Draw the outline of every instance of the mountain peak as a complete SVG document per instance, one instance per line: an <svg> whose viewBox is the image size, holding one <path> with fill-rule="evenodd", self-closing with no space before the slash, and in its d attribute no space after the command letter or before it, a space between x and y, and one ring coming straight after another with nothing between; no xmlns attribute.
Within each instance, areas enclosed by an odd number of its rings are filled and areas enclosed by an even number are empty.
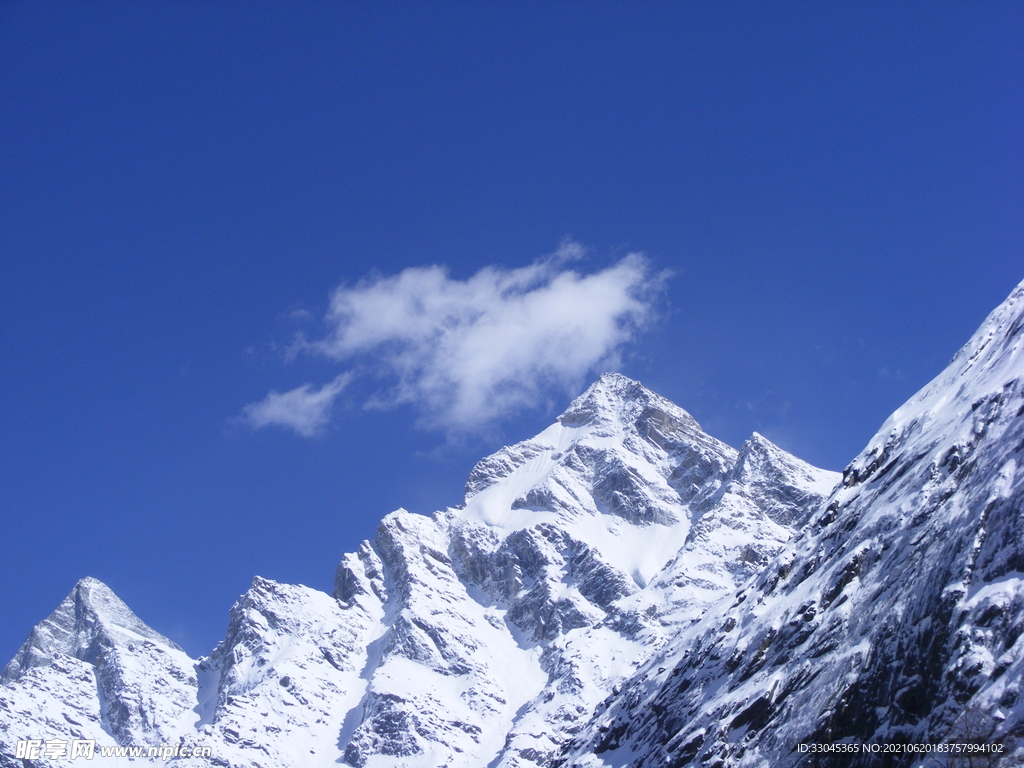
<svg viewBox="0 0 1024 768"><path fill-rule="evenodd" d="M814 511L814 506L808 502L811 497L826 497L841 480L841 473L818 468L789 453L755 431L741 446L736 462L722 491L736 493L754 500L769 518L780 524L799 527L805 521L802 516Z"/></svg>
<svg viewBox="0 0 1024 768"><path fill-rule="evenodd" d="M640 382L615 372L605 372L567 408L557 419L565 427L620 425L627 428L637 423L643 416L653 414L670 415L673 422L690 430L703 431L690 414L670 401L644 387Z"/></svg>
<svg viewBox="0 0 1024 768"><path fill-rule="evenodd" d="M0 682L18 679L34 667L49 665L55 655L60 654L97 665L104 649L132 639L150 640L180 651L178 646L146 625L131 610L106 584L92 576L80 580L54 611L34 628L15 656L0 674Z"/></svg>
<svg viewBox="0 0 1024 768"><path fill-rule="evenodd" d="M531 439L505 447L477 462L466 483L466 501L518 472L519 480L505 485L513 495L507 500L513 509L538 507L551 510L552 499L543 500L530 490L546 482L558 467L587 475L616 473L612 468L632 464L636 459L656 473L655 464L687 464L667 483L680 486L680 490L662 489L666 497L678 502L692 496L693 486L702 486L704 480L728 469L735 461L737 451L705 433L689 413L665 398L647 389L639 382L618 373L605 373L570 404L551 426ZM628 486L632 486L645 473L621 479ZM599 508L617 508L620 504L599 502ZM675 515L668 515L665 520L675 520ZM568 496L579 499L573 491Z"/></svg>

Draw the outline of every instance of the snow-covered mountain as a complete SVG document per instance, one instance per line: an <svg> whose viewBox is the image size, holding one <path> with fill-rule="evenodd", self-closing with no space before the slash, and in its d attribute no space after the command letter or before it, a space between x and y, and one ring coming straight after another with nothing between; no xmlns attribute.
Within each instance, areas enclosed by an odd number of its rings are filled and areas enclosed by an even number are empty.
<svg viewBox="0 0 1024 768"><path fill-rule="evenodd" d="M426 517L399 510L384 518L374 539L340 561L333 595L258 578L231 610L228 634L208 658L194 661L142 623L101 583L84 579L54 614L38 626L3 674L0 698L3 751L27 738L94 738L103 743L214 745L215 764L238 766L334 765L340 761L355 766L531 766L553 759L591 716L595 708L676 632L772 559L840 477L808 466L756 434L738 451L707 435L687 412L619 374L605 374L542 434L481 460L468 477L465 504Z"/></svg>
<svg viewBox="0 0 1024 768"><path fill-rule="evenodd" d="M212 757L173 757L172 765L240 768L345 765L374 768L505 768L627 766L850 764L851 756L800 753L799 743L1001 738L1024 729L1024 704L1018 704L1024 653L1024 513L1021 508L1024 292L1022 283L937 379L896 413L842 476L811 467L755 434L738 451L707 435L687 412L619 374L605 374L540 435L486 457L470 472L464 503L427 517L398 510L383 518L374 540L340 560L333 594L258 578L232 608L227 636L208 657L195 660L141 622L104 584L86 578L31 635L0 676L0 767L78 764L68 757L18 756L17 743L30 739L93 740L99 745L210 746ZM156 760L95 757L94 764L150 763ZM879 756L856 753L852 765L875 765ZM911 765L916 758L895 754L890 764Z"/></svg>

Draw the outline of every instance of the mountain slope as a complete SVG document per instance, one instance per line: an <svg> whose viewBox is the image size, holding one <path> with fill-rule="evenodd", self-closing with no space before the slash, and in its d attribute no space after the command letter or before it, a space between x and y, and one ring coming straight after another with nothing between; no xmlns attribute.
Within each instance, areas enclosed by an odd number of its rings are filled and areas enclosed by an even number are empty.
<svg viewBox="0 0 1024 768"><path fill-rule="evenodd" d="M1024 703L1020 699L1024 656L1024 290L1024 282L990 316L944 372L889 418L799 536L755 578L682 633L643 668L566 750L557 764L569 766L772 766L785 765L858 766L923 764L923 757L904 753L879 755L863 744L928 743L969 740L1010 745L1024 734ZM798 745L847 743L849 752L800 753Z"/></svg>

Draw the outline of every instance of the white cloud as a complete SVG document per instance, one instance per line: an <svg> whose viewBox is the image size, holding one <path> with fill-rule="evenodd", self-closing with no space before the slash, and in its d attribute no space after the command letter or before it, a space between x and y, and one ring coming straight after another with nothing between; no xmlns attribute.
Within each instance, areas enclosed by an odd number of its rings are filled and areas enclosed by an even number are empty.
<svg viewBox="0 0 1024 768"><path fill-rule="evenodd" d="M568 268L568 263L583 256L583 248L569 241L551 256L516 270L487 266L466 280L453 280L441 266L409 268L394 276L375 276L333 290L325 320L329 332L321 339L301 341L297 348L351 366L357 363L387 384L368 406L391 407L408 402L420 408L420 424L452 433L469 431L544 401L546 390L577 390L590 373L616 366L618 354L651 317L654 300L665 274L653 274L645 257L632 253L608 268L587 275ZM252 427L282 423L305 435L317 432L329 419L330 404L347 381L339 385L335 382L317 390L308 384L283 394L273 393L260 403L248 406L244 413Z"/></svg>
<svg viewBox="0 0 1024 768"><path fill-rule="evenodd" d="M344 372L328 383L317 388L309 383L283 393L272 391L260 402L250 404L244 407L241 417L244 422L254 429L275 425L292 429L300 435L306 437L312 437L320 433L329 421L334 400L351 380L353 375L349 372Z"/></svg>

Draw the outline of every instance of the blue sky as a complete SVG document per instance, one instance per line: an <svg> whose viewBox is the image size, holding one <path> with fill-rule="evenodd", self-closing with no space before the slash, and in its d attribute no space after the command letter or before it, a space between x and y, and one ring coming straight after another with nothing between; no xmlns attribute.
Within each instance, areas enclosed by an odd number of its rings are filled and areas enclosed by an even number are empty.
<svg viewBox="0 0 1024 768"><path fill-rule="evenodd" d="M755 430L817 465L841 470L893 409L929 380L1024 275L1024 9L1021 3L88 3L5 2L0 9L0 505L6 547L0 566L0 661L5 659L83 575L105 580L143 619L196 655L208 653L225 628L228 608L255 574L329 590L336 562L398 505L420 513L458 502L472 463L501 445L538 433L604 366L623 371L690 410L709 432L736 446ZM554 306L593 314L549 323ZM374 318L393 310L401 322L377 325Z"/></svg>

